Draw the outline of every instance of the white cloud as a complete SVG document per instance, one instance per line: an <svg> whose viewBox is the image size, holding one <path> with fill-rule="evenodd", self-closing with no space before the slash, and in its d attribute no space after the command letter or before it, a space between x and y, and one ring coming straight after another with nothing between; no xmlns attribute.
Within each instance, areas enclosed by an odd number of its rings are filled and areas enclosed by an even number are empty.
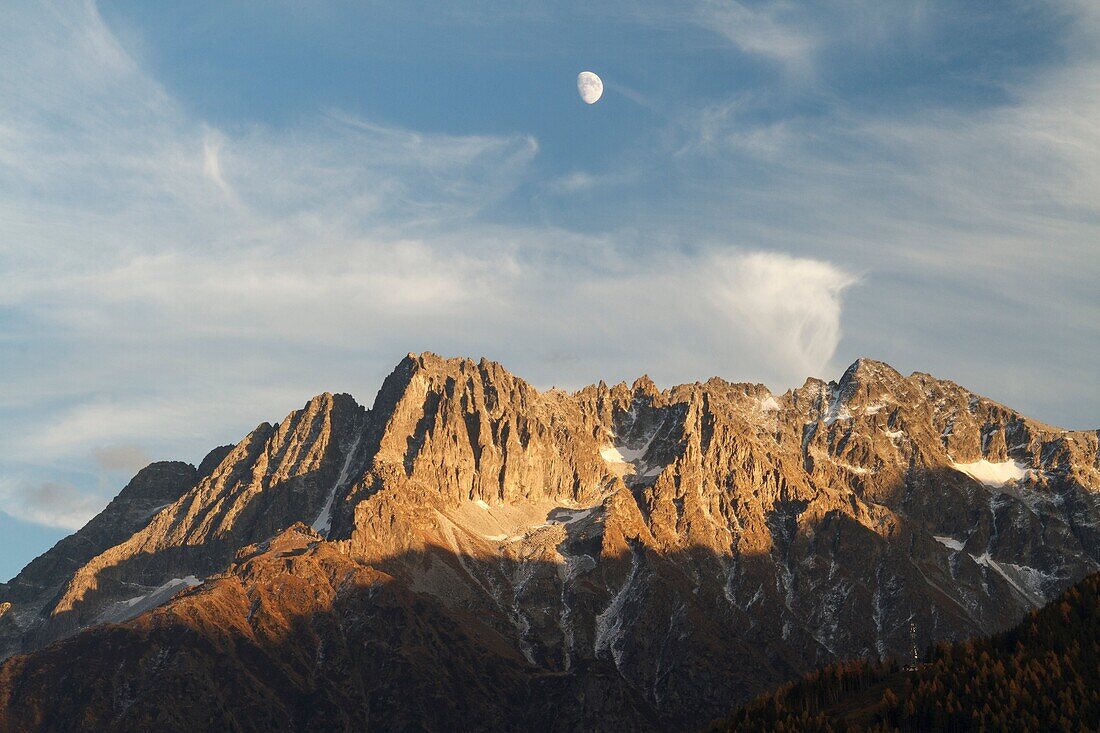
<svg viewBox="0 0 1100 733"><path fill-rule="evenodd" d="M843 291L857 281L852 275L830 264L816 260L764 253L754 253L740 257L719 257L705 269L709 281L708 296L732 320L740 324L759 341L766 342L790 369L790 378L821 373L835 353L841 337L841 298Z"/></svg>
<svg viewBox="0 0 1100 733"><path fill-rule="evenodd" d="M77 530L101 510L106 502L105 498L79 489L68 483L47 481L35 484L15 485L11 482L5 481L0 484L0 498L3 502L4 511L19 519L44 525L69 530Z"/></svg>
<svg viewBox="0 0 1100 733"><path fill-rule="evenodd" d="M350 390L365 404L393 364L408 350L491 356L538 382L572 385L646 370L671 382L716 373L791 380L826 368L839 336L840 297L851 277L818 258L756 255L727 245L669 256L634 247L629 233L588 235L542 226L499 226L483 222L485 208L503 201L530 177L539 145L530 135L446 135L387 127L332 110L283 131L255 126L229 132L189 116L118 44L90 2L47 12L19 9L0 43L0 262L9 273L0 304L21 326L22 350L1 370L3 406L19 418L0 427L0 459L21 482L2 499L5 512L34 521L72 528L105 500L99 491L73 499L74 486L44 482L59 467L96 476L86 462L131 468L146 457L197 460L211 446L239 438L258 421L277 419L321 390ZM617 183L620 179L583 173L560 181L560 192Z"/></svg>
<svg viewBox="0 0 1100 733"><path fill-rule="evenodd" d="M203 137L203 175L210 181L225 195L226 201L235 207L240 207L241 203L236 193L223 177L221 165L221 149L224 142L224 137L215 131L210 131Z"/></svg>
<svg viewBox="0 0 1100 733"><path fill-rule="evenodd" d="M807 31L804 25L785 19L795 14L798 5L787 2L771 2L752 5L736 0L706 0L695 5L696 21L701 25L724 37L746 53L757 54L778 61L795 68L804 69L810 65L812 55L818 43Z"/></svg>
<svg viewBox="0 0 1100 733"><path fill-rule="evenodd" d="M566 196L583 193L594 190L604 190L619 186L627 185L638 180L639 171L635 170L596 173L580 170L549 180L545 185L547 191L554 195Z"/></svg>
<svg viewBox="0 0 1100 733"><path fill-rule="evenodd" d="M812 115L776 118L758 114L765 101L746 95L685 113L680 153L687 160L758 172L715 189L710 202L722 204L750 246L767 247L782 243L791 253L823 258L851 271L867 272L845 314L846 336L838 348L840 361L867 354L892 361L900 368L918 369L949 377L1047 421L1088 429L1095 424L1095 379L1091 365L1100 360L1100 305L1095 284L1100 275L1100 68L1100 13L1094 3L1060 2L1051 5L1074 18L1059 41L1060 62L1043 64L1001 82L997 104L928 104L901 110L885 104L870 111L858 102L836 98Z"/></svg>
<svg viewBox="0 0 1100 733"><path fill-rule="evenodd" d="M805 230L808 216L833 239L847 238L848 245L828 241L832 252L836 243L878 259L884 252L930 269L1017 269L1014 258L1071 261L1086 257L1094 241L1100 196L1100 60L1050 72L1044 78L1012 90L1014 102L986 110L959 112L933 108L904 118L882 115L859 115L838 104L828 116L757 123L742 114L741 103L719 104L694 112L685 126L690 132L681 149L683 153L766 163L773 183L766 195L790 207L788 221L791 230ZM1060 247L1035 247L1036 240L1060 240ZM875 228L874 248L864 239Z"/></svg>

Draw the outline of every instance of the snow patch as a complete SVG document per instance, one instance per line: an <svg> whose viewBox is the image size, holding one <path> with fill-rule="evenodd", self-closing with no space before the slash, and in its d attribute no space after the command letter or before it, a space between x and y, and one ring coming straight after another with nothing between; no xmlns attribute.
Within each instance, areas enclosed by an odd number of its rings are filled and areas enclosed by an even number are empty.
<svg viewBox="0 0 1100 733"><path fill-rule="evenodd" d="M804 423L803 434L801 447L801 451L805 456L808 444L813 437L816 431L816 423Z"/></svg>
<svg viewBox="0 0 1100 733"><path fill-rule="evenodd" d="M624 464L628 462L616 446L609 446L600 449L600 454L604 461L610 464Z"/></svg>
<svg viewBox="0 0 1100 733"><path fill-rule="evenodd" d="M971 555L972 559L978 564L991 569L998 573L1007 583L1021 595L1037 607L1046 600L1041 591L1036 591L1034 586L1041 582L1042 573L1031 568L1027 568L1029 572L1019 579L1013 577L1019 569L1026 566L1020 566L1009 563L1002 564L992 558L988 550L981 555L977 556ZM1028 588L1023 587L1020 581L1032 587Z"/></svg>
<svg viewBox="0 0 1100 733"><path fill-rule="evenodd" d="M852 465L838 460L833 460L834 465L835 465L857 475L865 475L874 473L874 470L864 467Z"/></svg>
<svg viewBox="0 0 1100 733"><path fill-rule="evenodd" d="M640 554L634 550L631 559L631 567L628 577L604 611L597 616L595 629L594 650L597 657L604 657L609 651L617 668L621 670L624 649L624 641L626 633L624 614L625 608L639 579L640 565Z"/></svg>
<svg viewBox="0 0 1100 733"><path fill-rule="evenodd" d="M948 536L932 536L935 540L951 550L960 551L965 547L963 542Z"/></svg>
<svg viewBox="0 0 1100 733"><path fill-rule="evenodd" d="M167 503L153 508L150 510L147 516L151 518L164 509L172 505L172 503Z"/></svg>
<svg viewBox="0 0 1100 733"><path fill-rule="evenodd" d="M836 421L843 421L850 420L853 416L846 406L833 405L830 408L824 420L824 423L829 426L833 425Z"/></svg>
<svg viewBox="0 0 1100 733"><path fill-rule="evenodd" d="M655 429L649 434L639 448L631 448L625 444L617 443L600 448L600 456L616 475L622 476L631 475L649 476L657 474L651 473L653 468L663 469L663 466L651 466L643 460L659 431Z"/></svg>
<svg viewBox="0 0 1100 733"><path fill-rule="evenodd" d="M1045 601L1046 597L1045 589L1052 581L1056 580L1056 576L1044 572L1035 568L1011 563L1001 563L1007 570L1011 570L1016 577L1028 588L1034 596Z"/></svg>
<svg viewBox="0 0 1100 733"><path fill-rule="evenodd" d="M774 396L769 394L769 396L760 402L760 409L765 412L770 411L776 411L780 410L780 404L775 400Z"/></svg>
<svg viewBox="0 0 1100 733"><path fill-rule="evenodd" d="M156 601L160 601L167 600L177 590L181 588L191 588L202 584L202 580L193 575L189 575L183 578L172 578L148 593L128 599L122 602L128 607L132 608L149 599Z"/></svg>
<svg viewBox="0 0 1100 733"><path fill-rule="evenodd" d="M1028 469L1020 462L1011 460L1000 463L996 463L983 459L977 462L961 464L953 462L952 467L987 486L1000 487L1007 483L1021 480L1027 475Z"/></svg>
<svg viewBox="0 0 1100 733"><path fill-rule="evenodd" d="M642 458L648 450L655 436L651 434L647 441L639 448L635 449L631 449L625 446L613 446L614 451L619 455L620 459L630 463L634 463Z"/></svg>
<svg viewBox="0 0 1100 733"><path fill-rule="evenodd" d="M311 526L323 537L327 538L331 528L331 512L336 493L347 481L352 460L355 455L360 439L357 435L348 451L337 479L333 485L319 514Z"/></svg>
<svg viewBox="0 0 1100 733"><path fill-rule="evenodd" d="M547 519L547 524L554 524L567 525L581 520L587 517L602 505L595 506L577 510L567 509L557 509L553 511Z"/></svg>

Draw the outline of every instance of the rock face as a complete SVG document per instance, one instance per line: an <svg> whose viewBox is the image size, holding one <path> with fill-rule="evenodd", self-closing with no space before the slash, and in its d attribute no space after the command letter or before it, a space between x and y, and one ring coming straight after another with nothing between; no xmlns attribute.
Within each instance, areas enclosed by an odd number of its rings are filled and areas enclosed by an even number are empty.
<svg viewBox="0 0 1100 733"><path fill-rule="evenodd" d="M572 730L580 727L688 729L727 711L730 705L819 665L856 656L910 656L931 642L999 631L1100 566L1100 469L1097 433L1059 431L928 374L902 375L883 363L860 359L836 383L814 380L784 394L716 379L660 391L644 376L634 383L541 393L493 362L410 354L386 381L369 411L346 395L321 395L277 425L262 424L240 443L194 467L159 463L144 470L101 515L0 588L0 656L32 651L104 621L122 621L169 602L120 626L97 628L27 657L10 660L0 676L0 723L64 729L65 720L96 721L96 729L183 728L200 713L211 727L253 729L396 727ZM104 672L81 681L66 711L38 705L74 658ZM207 692L224 704L197 707Z"/></svg>
<svg viewBox="0 0 1100 733"><path fill-rule="evenodd" d="M316 517L348 457L346 453L363 426L365 411L348 396L323 394L275 426L263 422L235 447L215 449L203 462L203 472L183 463L158 463L145 468L117 498L85 527L31 563L7 585L0 585L0 598L14 602L11 610L0 619L0 654L6 657L17 651L34 649L97 622L124 620L127 609L142 610L142 601L176 579L203 578L224 568L239 547L268 538L300 517Z"/></svg>

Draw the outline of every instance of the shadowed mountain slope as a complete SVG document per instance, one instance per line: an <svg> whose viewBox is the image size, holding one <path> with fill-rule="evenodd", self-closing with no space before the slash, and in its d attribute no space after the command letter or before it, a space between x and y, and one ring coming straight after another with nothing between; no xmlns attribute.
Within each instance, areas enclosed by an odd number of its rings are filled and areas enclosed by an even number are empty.
<svg viewBox="0 0 1100 733"><path fill-rule="evenodd" d="M1100 726L1100 574L1094 574L1070 588L1041 609L1032 611L1015 627L996 636L931 647L924 663L899 670L897 663L877 664L860 659L812 673L800 681L745 705L727 720L712 725L712 731L760 732L911 731L1094 731Z"/></svg>

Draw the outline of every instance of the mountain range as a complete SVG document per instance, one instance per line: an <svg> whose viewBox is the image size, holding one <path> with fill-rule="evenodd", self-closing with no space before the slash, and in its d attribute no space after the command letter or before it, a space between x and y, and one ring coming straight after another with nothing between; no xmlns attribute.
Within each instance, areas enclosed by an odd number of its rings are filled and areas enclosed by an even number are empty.
<svg viewBox="0 0 1100 733"><path fill-rule="evenodd" d="M861 358L836 381L813 380L779 395L762 386L716 379L660 390L645 376L632 383L540 392L493 361L445 358L411 353L397 365L368 409L347 394L321 394L277 424L262 423L235 445L214 448L197 467L183 462L157 462L140 471L103 512L0 588L0 730L254 730L463 729L468 730L693 729L818 666L856 658L914 660L931 644L1003 631L1100 567L1100 458L1097 431L1067 431L1039 422L945 380Z"/></svg>

